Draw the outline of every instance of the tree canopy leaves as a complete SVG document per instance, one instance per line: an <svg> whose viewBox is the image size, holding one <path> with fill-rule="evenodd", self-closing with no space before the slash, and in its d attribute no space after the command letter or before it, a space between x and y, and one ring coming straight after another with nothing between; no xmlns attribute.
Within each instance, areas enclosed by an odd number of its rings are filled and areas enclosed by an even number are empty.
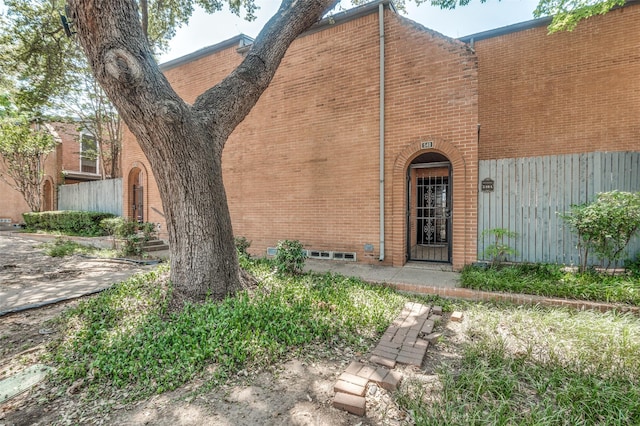
<svg viewBox="0 0 640 426"><path fill-rule="evenodd" d="M624 5L627 0L540 0L533 14L536 18L545 17L553 17L551 23L548 28L550 33L561 31L571 31L576 28L577 24L583 20L593 16L605 14L615 7ZM472 0L415 0L417 5L428 2L432 5L444 9L454 9L459 6L467 6ZM482 4L488 0L479 0Z"/></svg>
<svg viewBox="0 0 640 426"><path fill-rule="evenodd" d="M593 16L605 14L615 7L624 5L626 0L606 0L602 1L588 0L541 0L534 12L535 17L553 16L552 21L548 28L550 33L563 30L572 31L580 21Z"/></svg>

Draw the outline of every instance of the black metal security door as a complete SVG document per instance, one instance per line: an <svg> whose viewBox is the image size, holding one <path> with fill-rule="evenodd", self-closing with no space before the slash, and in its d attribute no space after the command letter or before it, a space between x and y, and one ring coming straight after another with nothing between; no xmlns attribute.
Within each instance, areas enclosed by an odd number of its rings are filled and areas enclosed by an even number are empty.
<svg viewBox="0 0 640 426"><path fill-rule="evenodd" d="M415 189L411 190L409 195L410 209L410 222L408 240L408 254L410 260L416 260L438 262L450 262L451 248L451 200L450 179L448 175L443 175L419 177L414 168L409 180L415 184ZM427 164L421 167L426 168Z"/></svg>

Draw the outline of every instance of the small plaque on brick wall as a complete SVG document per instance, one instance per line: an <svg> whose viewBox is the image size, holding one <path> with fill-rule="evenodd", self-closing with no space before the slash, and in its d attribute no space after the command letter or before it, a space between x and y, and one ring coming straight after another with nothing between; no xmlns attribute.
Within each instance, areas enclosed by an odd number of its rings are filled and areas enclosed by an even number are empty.
<svg viewBox="0 0 640 426"><path fill-rule="evenodd" d="M428 149L433 148L433 141L423 141L425 142L421 142L421 149Z"/></svg>

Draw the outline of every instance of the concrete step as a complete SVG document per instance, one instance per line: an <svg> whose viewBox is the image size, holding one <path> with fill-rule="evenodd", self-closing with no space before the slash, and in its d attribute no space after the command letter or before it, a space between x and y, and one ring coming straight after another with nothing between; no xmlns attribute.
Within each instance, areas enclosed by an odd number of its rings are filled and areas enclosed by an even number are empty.
<svg viewBox="0 0 640 426"><path fill-rule="evenodd" d="M169 250L169 246L162 240L154 240L152 241L147 241L143 246L143 250L147 252L151 252Z"/></svg>
<svg viewBox="0 0 640 426"><path fill-rule="evenodd" d="M146 252L153 252L169 250L169 246L168 245L164 245L162 246L158 246L146 247L142 249Z"/></svg>

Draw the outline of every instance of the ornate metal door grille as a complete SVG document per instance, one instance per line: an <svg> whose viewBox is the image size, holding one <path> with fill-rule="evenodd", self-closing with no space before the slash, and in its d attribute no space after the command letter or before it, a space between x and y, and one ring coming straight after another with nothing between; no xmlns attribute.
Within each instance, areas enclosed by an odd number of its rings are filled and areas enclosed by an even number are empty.
<svg viewBox="0 0 640 426"><path fill-rule="evenodd" d="M409 212L410 222L408 240L408 255L410 260L416 260L440 262L450 262L450 238L451 196L449 176L430 176L428 177L417 177L412 180L415 184L415 190L410 190L409 199L410 205Z"/></svg>

